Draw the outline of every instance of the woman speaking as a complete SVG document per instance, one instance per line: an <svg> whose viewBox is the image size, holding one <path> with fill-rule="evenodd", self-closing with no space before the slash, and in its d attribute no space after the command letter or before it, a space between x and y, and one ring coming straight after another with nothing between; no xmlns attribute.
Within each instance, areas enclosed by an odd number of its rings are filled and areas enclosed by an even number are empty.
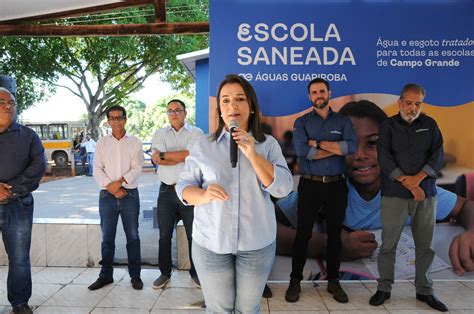
<svg viewBox="0 0 474 314"><path fill-rule="evenodd" d="M177 194L185 204L194 205L194 214L192 256L201 284L208 312L229 312L258 313L263 290L272 266L275 254L276 223L274 206L269 196L280 198L285 196L292 190L293 180L278 143L272 136L266 135L262 132L258 101L253 87L242 77L235 75L228 75L219 86L217 97L217 109L219 121L216 131L211 135L204 135L196 142L185 162L185 166L176 188ZM231 164L229 154L232 137L237 144L237 163L234 168Z"/></svg>

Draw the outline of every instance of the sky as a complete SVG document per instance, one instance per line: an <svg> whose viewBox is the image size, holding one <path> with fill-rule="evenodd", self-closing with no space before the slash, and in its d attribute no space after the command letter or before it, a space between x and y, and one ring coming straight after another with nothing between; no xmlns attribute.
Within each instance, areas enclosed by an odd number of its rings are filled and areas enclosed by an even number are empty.
<svg viewBox="0 0 474 314"><path fill-rule="evenodd" d="M55 94L50 96L45 102L39 103L24 111L21 115L20 119L24 122L39 122L72 121L80 120L83 115L87 112L84 104L79 98L66 89L58 87ZM160 80L158 75L152 75L146 80L142 89L132 95L132 98L142 101L147 105L151 105L159 98L167 95L173 92L171 86L167 83ZM60 79L59 84L71 86L66 79Z"/></svg>

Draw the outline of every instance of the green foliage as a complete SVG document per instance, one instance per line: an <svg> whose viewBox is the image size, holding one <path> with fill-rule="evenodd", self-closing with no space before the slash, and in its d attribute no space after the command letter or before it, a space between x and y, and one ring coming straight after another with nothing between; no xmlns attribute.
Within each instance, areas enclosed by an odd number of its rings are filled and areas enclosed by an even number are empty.
<svg viewBox="0 0 474 314"><path fill-rule="evenodd" d="M21 113L21 111L46 98L48 92L54 91L54 87L47 83L47 79L57 80L57 75L51 66L49 61L57 52L53 50L44 49L44 44L39 40L35 38L26 38L0 37L0 74L12 76L16 79L17 89L18 112Z"/></svg>
<svg viewBox="0 0 474 314"><path fill-rule="evenodd" d="M159 73L162 80L170 83L173 88L189 96L193 94L193 82L176 59L177 55L208 47L209 35L174 35L168 36L89 37L41 38L0 37L0 73L16 77L20 111L45 98L48 92L53 94L56 87L64 87L82 100L87 108L90 132L97 137L97 130L101 117L107 108L113 105L123 105L129 103L128 95L139 90L144 82L151 74ZM53 22L65 25L80 24L86 21L90 24L103 23L117 24L122 23L147 23L153 20L154 14L149 14L150 7L121 10L118 15L112 15L108 18L93 16L65 19ZM170 0L167 4L167 22L208 21L208 1ZM58 85L58 77L68 77L73 87Z"/></svg>
<svg viewBox="0 0 474 314"><path fill-rule="evenodd" d="M126 128L128 132L139 137L144 142L150 142L155 131L168 125L169 123L167 113L167 103L172 99L181 99L186 105L187 116L186 120L188 124L195 125L195 99L182 94L172 94L168 96L160 98L152 105L146 106L143 102L137 101L130 101L124 105L127 111L127 116L128 116Z"/></svg>

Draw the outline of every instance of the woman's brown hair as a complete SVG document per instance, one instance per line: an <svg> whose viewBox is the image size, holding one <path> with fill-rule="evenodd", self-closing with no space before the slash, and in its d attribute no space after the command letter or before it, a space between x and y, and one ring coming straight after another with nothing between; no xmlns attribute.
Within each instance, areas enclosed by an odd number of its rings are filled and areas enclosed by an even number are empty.
<svg viewBox="0 0 474 314"><path fill-rule="evenodd" d="M224 85L229 84L239 84L243 89L250 107L249 126L249 131L252 132L253 137L259 142L264 142L266 138L261 126L260 117L260 111L257 97L255 92L253 88L249 82L242 77L234 74L228 74L220 84L217 95L217 116L219 120L218 125L215 132L211 138L216 141L223 129L225 124L223 119L221 115L220 102L220 97L221 91Z"/></svg>

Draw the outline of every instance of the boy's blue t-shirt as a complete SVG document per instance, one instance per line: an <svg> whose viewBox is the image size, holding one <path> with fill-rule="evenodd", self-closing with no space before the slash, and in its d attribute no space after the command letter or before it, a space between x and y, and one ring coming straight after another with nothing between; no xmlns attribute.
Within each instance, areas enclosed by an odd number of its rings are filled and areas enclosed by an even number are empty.
<svg viewBox="0 0 474 314"><path fill-rule="evenodd" d="M381 195L380 190L378 193L372 200L368 201L364 200L358 193L354 186L347 180L348 190L348 204L345 215L344 225L355 230L364 230L381 229L380 213ZM444 220L450 213L456 204L457 195L440 187L436 186L437 194L436 220ZM411 217L409 216L405 225L411 225Z"/></svg>
<svg viewBox="0 0 474 314"><path fill-rule="evenodd" d="M368 201L361 198L354 186L347 180L348 190L348 204L345 215L344 225L355 230L366 230L381 229L380 214L381 195L380 191L372 200ZM436 186L437 190L437 197L436 220L443 220L448 216L454 207L457 199L457 195L440 187ZM277 204L295 229L297 225L297 192L292 192L285 198L278 200ZM410 215L407 220L406 225L410 225L411 221Z"/></svg>

